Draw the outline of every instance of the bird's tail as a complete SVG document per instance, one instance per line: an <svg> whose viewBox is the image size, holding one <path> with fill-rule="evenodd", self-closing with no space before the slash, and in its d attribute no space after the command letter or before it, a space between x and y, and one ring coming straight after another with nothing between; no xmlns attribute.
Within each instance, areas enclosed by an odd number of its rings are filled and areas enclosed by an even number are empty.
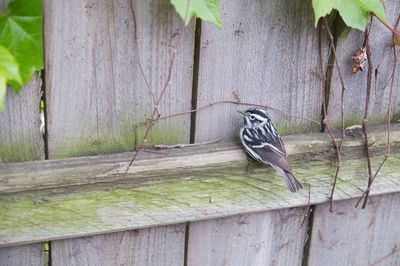
<svg viewBox="0 0 400 266"><path fill-rule="evenodd" d="M288 187L291 192L296 192L303 188L302 187L301 183L294 177L292 173L285 171L284 172L284 179Z"/></svg>
<svg viewBox="0 0 400 266"><path fill-rule="evenodd" d="M281 168L275 165L271 164L271 165L280 175L284 177L285 183L286 181L287 186L291 192L296 192L303 188L300 182L294 177L292 173Z"/></svg>

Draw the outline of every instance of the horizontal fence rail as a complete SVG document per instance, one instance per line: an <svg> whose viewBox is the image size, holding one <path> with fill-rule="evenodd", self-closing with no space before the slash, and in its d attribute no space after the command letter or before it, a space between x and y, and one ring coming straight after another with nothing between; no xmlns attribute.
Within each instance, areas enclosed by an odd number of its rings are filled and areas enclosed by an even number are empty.
<svg viewBox="0 0 400 266"><path fill-rule="evenodd" d="M89 265L98 261L116 261L132 255L131 260L140 264L142 257L137 257L144 249L156 255L147 258L149 265L164 265L164 261L180 261L187 248L187 261L194 265L211 264L227 260L238 265L276 261L288 263L300 263L305 252L308 222L321 229L312 232L308 249L310 262L318 257L321 249L330 245L329 237L339 237L334 233L338 224L347 223L350 228L353 220L365 225L371 234L360 239L375 238L374 234L395 234L388 238L376 238L376 245L386 245L381 250L380 256L395 242L396 231L388 226L400 214L384 207L394 206L399 199L398 194L386 195L399 191L399 142L394 142L392 154L375 183L368 211L353 209L366 184L365 160L361 138L350 136L345 140L341 173L333 200L348 200L335 203L337 217L328 211L332 177L335 167L331 162L334 154L329 138L323 134L293 135L284 138L296 177L304 184L305 189L298 193L288 192L283 180L273 174L272 170L256 164L247 166L247 158L242 149L233 144L223 143L161 151L157 154L145 152L125 176L128 154L8 164L0 170L0 181L2 185L0 210L3 218L0 222L0 245L6 246L52 240L52 254L54 261L70 263L77 265L82 261L90 261ZM376 166L386 152L384 127L376 127L370 131L370 137L376 140L371 147L372 163ZM120 256L103 245L104 241L115 248L114 243L126 243L127 248L137 250ZM333 254L342 252L347 242L343 240L343 246L328 248ZM400 126L393 126L392 137L400 140ZM377 259L379 255L363 257L366 262ZM307 214L311 205L315 206L310 221ZM326 225L325 219L331 219L332 227ZM282 247L276 252L271 251L271 247ZM141 237L151 242L140 242ZM64 260L70 256L72 261Z"/></svg>

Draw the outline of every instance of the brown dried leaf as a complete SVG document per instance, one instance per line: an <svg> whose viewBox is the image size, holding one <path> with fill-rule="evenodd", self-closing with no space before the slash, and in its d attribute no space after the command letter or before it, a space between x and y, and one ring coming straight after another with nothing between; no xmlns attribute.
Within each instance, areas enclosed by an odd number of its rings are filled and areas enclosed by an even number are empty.
<svg viewBox="0 0 400 266"><path fill-rule="evenodd" d="M361 47L363 48L359 48L353 56L351 56L351 58L354 62L354 64L352 70L352 74L355 74L359 72L357 71L363 71L364 67L365 64L367 60L366 49L365 47Z"/></svg>
<svg viewBox="0 0 400 266"><path fill-rule="evenodd" d="M240 91L233 91L232 94L233 98L239 103L241 103L241 97L240 99L241 96L239 92Z"/></svg>

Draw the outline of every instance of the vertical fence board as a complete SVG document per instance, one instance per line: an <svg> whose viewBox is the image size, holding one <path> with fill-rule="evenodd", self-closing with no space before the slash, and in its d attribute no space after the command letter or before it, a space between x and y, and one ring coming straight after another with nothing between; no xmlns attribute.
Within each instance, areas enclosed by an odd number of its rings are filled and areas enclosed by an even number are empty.
<svg viewBox="0 0 400 266"><path fill-rule="evenodd" d="M38 74L36 74L29 83L22 88L19 94L15 94L11 88L7 89L6 103L4 110L0 114L0 163L7 162L18 162L23 161L36 160L44 158L44 148L43 139L40 130L40 92L41 82ZM0 9L5 10L10 0L0 0Z"/></svg>
<svg viewBox="0 0 400 266"><path fill-rule="evenodd" d="M65 265L71 266L75 265L79 266L92 265L183 265L184 260L185 224L178 224L176 225L155 227L146 229L136 230L86 237L56 241L52 241L52 263L54 266Z"/></svg>
<svg viewBox="0 0 400 266"><path fill-rule="evenodd" d="M39 74L35 74L30 82L22 88L18 95L10 88L7 89L6 103L4 109L0 114L0 163L9 162L16 162L32 160L36 160L44 158L44 148L43 139L40 130L41 121L40 120L40 91L41 83ZM43 266L45 263L44 243L16 246L12 247L0 248L0 265L15 266ZM6 5L9 1L0 0L0 8L5 9Z"/></svg>
<svg viewBox="0 0 400 266"><path fill-rule="evenodd" d="M386 114L389 102L389 94L390 86L389 79L392 73L393 65L393 53L389 46L392 44L392 33L386 28L375 18L373 24L370 35L369 34L372 48L372 54L373 72L379 63L377 81L373 73L370 99L369 112L370 122L383 122ZM353 62L351 57L358 49L362 47L364 39L364 33L357 30L352 31L344 42L338 46L337 51L338 59L347 89L345 93L344 101L345 115L348 125L359 124L364 113L366 92L368 63L365 63L364 71L361 71L354 75L352 73ZM341 83L336 69L334 69L331 85L331 93L328 113L331 120L336 121L340 120L341 108ZM397 64L397 71L394 84L392 102L397 119L400 117L400 111L399 107L400 101L400 83L399 64ZM400 2L385 0L385 6L389 21L393 26L400 12ZM397 49L397 60L399 60L399 49ZM389 50L388 54L384 56L387 51Z"/></svg>
<svg viewBox="0 0 400 266"><path fill-rule="evenodd" d="M44 244L40 243L36 244L17 246L13 247L0 248L0 265L9 266L41 266L45 265L45 257Z"/></svg>
<svg viewBox="0 0 400 266"><path fill-rule="evenodd" d="M400 218L400 194L393 194L389 195L379 196L370 198L369 203L365 210L357 209L353 208L358 200L350 200L336 203L336 211L331 213L329 209L329 203L315 206L314 216L311 241L309 255L309 265L397 265L400 260L400 248L399 244L400 234L400 227L397 225Z"/></svg>
<svg viewBox="0 0 400 266"><path fill-rule="evenodd" d="M14 162L40 159L44 157L44 152L43 139L40 130L40 80L38 75L35 75L29 83L25 87L21 89L20 94L15 94L10 87L7 92L5 108L0 114L0 162Z"/></svg>
<svg viewBox="0 0 400 266"><path fill-rule="evenodd" d="M311 2L287 0L251 1L233 0L235 1L221 1L223 29L219 30L209 23L203 23L201 40L198 90L198 106L203 106L221 100L234 100L233 92L238 91L242 102L246 102L270 105L293 114L319 120L321 110L322 88L321 81L316 73L319 65L318 52L318 33L314 26ZM198 112L195 137L198 142L218 138L235 138L243 118L235 110L242 110L247 107L224 104L214 106ZM270 111L273 119L282 133L310 130L310 125L305 122L303 127L299 127L298 123L289 123L281 114Z"/></svg>
<svg viewBox="0 0 400 266"><path fill-rule="evenodd" d="M144 73L155 96L159 95L166 81L170 62L180 26L182 22L168 1L161 0L145 1L116 0L84 1L77 0L67 1L58 0L54 1L46 0L45 4L46 68L46 89L48 101L48 110L49 154L52 158L114 152L135 149L137 131L139 136L143 134L143 127L136 131L136 126L145 120L153 108L152 98L139 68L139 57ZM177 56L172 77L172 84L159 107L160 112L164 115L189 110L191 106L192 67L194 44L194 28L192 24L185 29L181 44L177 49ZM190 114L165 120L153 130L151 138L152 143L189 142ZM137 47L135 40L135 27L137 36Z"/></svg>
<svg viewBox="0 0 400 266"><path fill-rule="evenodd" d="M307 222L300 228L304 215L303 209L298 208L296 209L288 209L277 211L250 214L190 223L189 230L188 253L188 265L301 265L303 253L303 248L306 236Z"/></svg>

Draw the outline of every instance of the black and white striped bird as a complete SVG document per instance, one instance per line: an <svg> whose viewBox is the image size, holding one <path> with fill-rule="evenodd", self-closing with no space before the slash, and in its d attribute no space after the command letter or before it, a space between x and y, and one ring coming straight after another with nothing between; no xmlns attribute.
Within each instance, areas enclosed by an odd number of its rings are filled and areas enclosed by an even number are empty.
<svg viewBox="0 0 400 266"><path fill-rule="evenodd" d="M288 160L285 148L280 136L272 123L270 118L264 110L252 107L243 112L238 112L244 115L244 123L240 130L240 139L247 153L254 159L264 164L270 164L279 174L283 176L288 187L291 192L298 192L302 187L301 183L293 176L290 164Z"/></svg>

